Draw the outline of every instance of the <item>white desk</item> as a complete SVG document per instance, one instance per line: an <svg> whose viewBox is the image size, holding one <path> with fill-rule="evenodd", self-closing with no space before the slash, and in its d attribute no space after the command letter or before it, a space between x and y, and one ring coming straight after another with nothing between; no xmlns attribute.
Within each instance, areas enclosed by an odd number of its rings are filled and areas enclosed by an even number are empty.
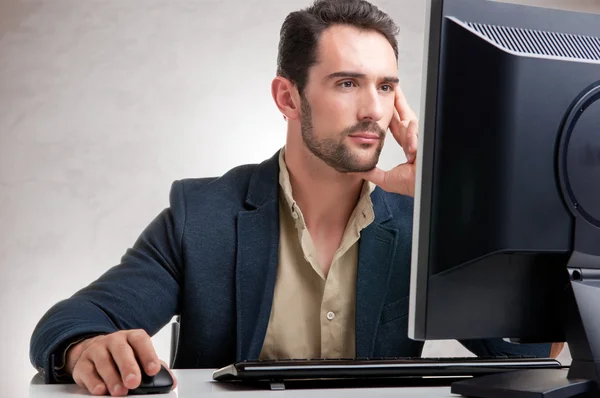
<svg viewBox="0 0 600 398"><path fill-rule="evenodd" d="M195 398L228 397L274 397L284 398L293 397L329 398L342 397L408 397L412 398L429 397L459 397L450 393L450 387L426 388L379 388L331 389L290 389L282 391L274 391L215 382L212 379L212 370L198 369L200 370L174 370L179 386L168 394L156 395L148 395L148 397L183 398L191 397ZM50 385L45 385L39 376L34 376L29 386L23 386L23 393L17 396L35 398L86 397L92 396L74 384Z"/></svg>

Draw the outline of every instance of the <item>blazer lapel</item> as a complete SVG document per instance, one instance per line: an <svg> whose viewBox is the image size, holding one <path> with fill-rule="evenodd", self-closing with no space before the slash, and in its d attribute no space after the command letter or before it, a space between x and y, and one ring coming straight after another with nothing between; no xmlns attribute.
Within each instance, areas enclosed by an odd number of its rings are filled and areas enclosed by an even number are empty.
<svg viewBox="0 0 600 398"><path fill-rule="evenodd" d="M237 326L237 361L249 359L257 359L260 355L270 316L274 290L278 259L279 236L278 179L278 152L274 157L260 164L250 180L246 202L249 209L238 212L237 229L236 292Z"/></svg>
<svg viewBox="0 0 600 398"><path fill-rule="evenodd" d="M376 334L388 289L391 267L397 245L398 229L389 228L383 225L391 216L391 212L380 189L378 188L371 193L375 212L375 221L361 232L357 276L356 303L356 357L369 357L373 355Z"/></svg>

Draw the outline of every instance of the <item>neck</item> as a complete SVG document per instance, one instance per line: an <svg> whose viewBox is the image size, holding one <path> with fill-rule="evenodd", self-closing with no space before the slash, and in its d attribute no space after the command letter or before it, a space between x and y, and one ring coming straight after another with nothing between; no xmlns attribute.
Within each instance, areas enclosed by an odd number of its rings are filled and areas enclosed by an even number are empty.
<svg viewBox="0 0 600 398"><path fill-rule="evenodd" d="M289 141L289 134L284 157L289 174L294 198L302 211L308 228L345 228L360 196L364 181L362 177L349 173L341 173L333 169L310 152L303 144L299 145Z"/></svg>

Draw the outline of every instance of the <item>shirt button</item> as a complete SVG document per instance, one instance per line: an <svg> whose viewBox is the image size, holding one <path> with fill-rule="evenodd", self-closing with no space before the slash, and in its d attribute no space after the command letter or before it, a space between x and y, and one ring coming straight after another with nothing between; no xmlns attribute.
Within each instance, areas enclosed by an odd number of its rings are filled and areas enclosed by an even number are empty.
<svg viewBox="0 0 600 398"><path fill-rule="evenodd" d="M326 316L328 320L333 320L335 318L335 314L334 313L330 311L331 312L328 312Z"/></svg>
<svg viewBox="0 0 600 398"><path fill-rule="evenodd" d="M294 219L298 219L298 213L295 211L292 212L292 216Z"/></svg>

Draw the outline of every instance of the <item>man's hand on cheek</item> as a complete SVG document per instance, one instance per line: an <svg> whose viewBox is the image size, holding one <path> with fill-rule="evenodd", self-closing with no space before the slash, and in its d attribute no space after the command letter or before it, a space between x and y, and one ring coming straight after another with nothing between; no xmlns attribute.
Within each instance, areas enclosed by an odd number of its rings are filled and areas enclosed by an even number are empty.
<svg viewBox="0 0 600 398"><path fill-rule="evenodd" d="M394 115L390 124L389 128L396 141L403 149L407 159L406 163L400 164L388 171L377 168L365 173L361 173L362 177L367 180L372 182L384 190L414 197L416 167L415 163L418 143L418 123L416 115L409 106L404 95L399 86L398 86L395 93L395 106Z"/></svg>
<svg viewBox="0 0 600 398"><path fill-rule="evenodd" d="M413 110L410 107L404 95L399 86L396 87L395 94L395 104L394 115L390 123L389 129L396 140L404 150L408 163L413 163L416 159L416 155L418 143L418 121L417 116ZM410 123L414 123L415 126L411 128Z"/></svg>

